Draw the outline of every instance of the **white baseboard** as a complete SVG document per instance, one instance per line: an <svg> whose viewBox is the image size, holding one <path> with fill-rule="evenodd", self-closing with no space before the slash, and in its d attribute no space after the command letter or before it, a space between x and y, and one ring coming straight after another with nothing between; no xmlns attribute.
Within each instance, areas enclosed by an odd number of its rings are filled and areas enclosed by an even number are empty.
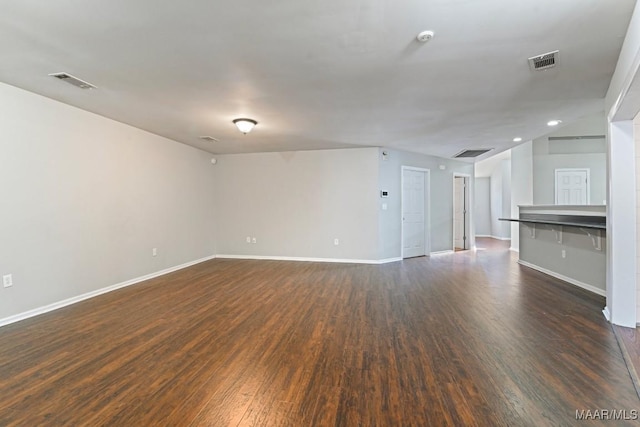
<svg viewBox="0 0 640 427"><path fill-rule="evenodd" d="M501 237L490 235L477 235L474 237L479 238L477 237L484 238L490 238L503 241L511 240L511 238L509 237Z"/></svg>
<svg viewBox="0 0 640 427"><path fill-rule="evenodd" d="M350 259L319 258L309 257L297 257L275 256L251 255L240 255L218 254L215 258L224 259L234 259L257 260L271 260L286 261L309 262L343 263L362 264L381 264L400 261L403 259L401 258L390 258L378 260Z"/></svg>
<svg viewBox="0 0 640 427"><path fill-rule="evenodd" d="M511 247L510 246L509 250L514 252L519 253L519 249Z"/></svg>
<svg viewBox="0 0 640 427"><path fill-rule="evenodd" d="M607 321L611 322L611 317L610 312L608 308L608 306L604 306L606 307L602 310L603 314Z"/></svg>
<svg viewBox="0 0 640 427"><path fill-rule="evenodd" d="M597 294L602 296L606 296L606 291L604 290L569 277L563 275L552 271L527 262L520 260L517 262L522 265L533 269L541 272L548 275L564 281L579 287Z"/></svg>
<svg viewBox="0 0 640 427"><path fill-rule="evenodd" d="M170 273L179 270L216 258L215 255L189 262L152 273L123 282L70 298L28 311L4 318L0 320L0 327L42 314L61 308L110 292Z"/></svg>
<svg viewBox="0 0 640 427"><path fill-rule="evenodd" d="M429 255L432 256L436 256L441 255L450 254L454 253L454 250L445 250L441 251L435 251L430 253Z"/></svg>
<svg viewBox="0 0 640 427"><path fill-rule="evenodd" d="M401 261L404 260L400 257L393 257L395 258L390 258L378 260L377 264L382 264Z"/></svg>

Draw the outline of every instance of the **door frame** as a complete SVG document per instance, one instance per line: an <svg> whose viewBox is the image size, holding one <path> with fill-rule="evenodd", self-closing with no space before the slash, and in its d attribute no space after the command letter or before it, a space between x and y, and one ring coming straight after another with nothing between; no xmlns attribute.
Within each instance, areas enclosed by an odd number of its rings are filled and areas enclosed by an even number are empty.
<svg viewBox="0 0 640 427"><path fill-rule="evenodd" d="M586 205L590 205L590 195L591 187L590 172L590 168L557 168L554 172L554 201L557 206L558 204L558 172L582 171L586 171L587 178L586 193Z"/></svg>
<svg viewBox="0 0 640 427"><path fill-rule="evenodd" d="M455 211L456 207L455 186L455 179L458 177L464 178L465 186L465 194L466 212L464 222L465 231L464 250L469 250L472 248L471 241L472 243L471 234L471 216L472 210L471 187L471 175L469 174L454 172L452 176L452 229L451 227L452 235L452 250L455 251Z"/></svg>
<svg viewBox="0 0 640 427"><path fill-rule="evenodd" d="M400 248L401 252L400 255L401 259L404 259L404 220L403 222L404 214L403 194L404 184L404 170L410 170L424 172L425 178L424 192L425 202L425 210L424 214L425 222L425 235L424 246L425 256L429 256L431 251L430 213L431 209L430 194L431 193L430 188L430 169L403 165L401 165L400 182L400 232Z"/></svg>

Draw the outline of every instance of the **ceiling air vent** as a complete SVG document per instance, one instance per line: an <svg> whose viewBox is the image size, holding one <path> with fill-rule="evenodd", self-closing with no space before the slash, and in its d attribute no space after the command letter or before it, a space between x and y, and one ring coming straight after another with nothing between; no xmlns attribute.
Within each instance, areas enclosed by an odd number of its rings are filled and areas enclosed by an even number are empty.
<svg viewBox="0 0 640 427"><path fill-rule="evenodd" d="M606 135L587 135L583 136L568 136L552 137L548 137L549 142L550 141L557 141L578 140L597 140L606 139Z"/></svg>
<svg viewBox="0 0 640 427"><path fill-rule="evenodd" d="M82 89L94 89L97 87L89 83L71 75L67 73L62 72L58 73L53 73L48 75L66 82Z"/></svg>
<svg viewBox="0 0 640 427"><path fill-rule="evenodd" d="M474 149L464 150L453 156L455 158L472 158L477 157L494 149L492 148L488 148L490 149Z"/></svg>
<svg viewBox="0 0 640 427"><path fill-rule="evenodd" d="M200 136L199 139L211 142L219 142L219 140L211 136Z"/></svg>
<svg viewBox="0 0 640 427"><path fill-rule="evenodd" d="M559 51L557 50L551 52L535 56L528 59L530 67L532 71L539 71L555 67L558 59L558 55Z"/></svg>

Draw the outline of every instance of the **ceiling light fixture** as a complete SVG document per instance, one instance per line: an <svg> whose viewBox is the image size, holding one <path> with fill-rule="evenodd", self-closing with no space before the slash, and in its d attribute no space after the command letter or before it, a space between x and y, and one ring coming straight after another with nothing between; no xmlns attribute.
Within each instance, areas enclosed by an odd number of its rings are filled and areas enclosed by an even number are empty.
<svg viewBox="0 0 640 427"><path fill-rule="evenodd" d="M237 127L239 130L245 134L249 133L257 123L255 120L246 118L240 118L233 120L233 122Z"/></svg>
<svg viewBox="0 0 640 427"><path fill-rule="evenodd" d="M556 126L563 122L560 120L552 120L548 122L547 121L547 125L551 127Z"/></svg>
<svg viewBox="0 0 640 427"><path fill-rule="evenodd" d="M522 140L522 138L520 137L515 137L513 140L513 142L521 142Z"/></svg>
<svg viewBox="0 0 640 427"><path fill-rule="evenodd" d="M418 34L416 38L419 42L425 43L431 40L434 36L435 35L434 32L429 30L430 31L424 31Z"/></svg>

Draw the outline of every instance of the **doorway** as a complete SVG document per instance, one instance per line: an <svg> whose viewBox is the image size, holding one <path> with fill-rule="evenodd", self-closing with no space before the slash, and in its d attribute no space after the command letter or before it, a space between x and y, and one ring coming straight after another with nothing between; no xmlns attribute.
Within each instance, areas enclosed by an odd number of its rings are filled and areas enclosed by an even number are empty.
<svg viewBox="0 0 640 427"><path fill-rule="evenodd" d="M469 211L469 177L464 175L454 175L453 204L453 245L454 251L460 251L469 249L469 234L470 230Z"/></svg>
<svg viewBox="0 0 640 427"><path fill-rule="evenodd" d="M414 167L402 166L401 173L402 202L401 247L402 249L401 258L408 258L428 255L430 251L429 208L429 185L430 179L429 170Z"/></svg>
<svg viewBox="0 0 640 427"><path fill-rule="evenodd" d="M564 169L555 169L555 205L586 205L590 204L590 181L589 177L590 173L590 169L586 168L566 168Z"/></svg>

